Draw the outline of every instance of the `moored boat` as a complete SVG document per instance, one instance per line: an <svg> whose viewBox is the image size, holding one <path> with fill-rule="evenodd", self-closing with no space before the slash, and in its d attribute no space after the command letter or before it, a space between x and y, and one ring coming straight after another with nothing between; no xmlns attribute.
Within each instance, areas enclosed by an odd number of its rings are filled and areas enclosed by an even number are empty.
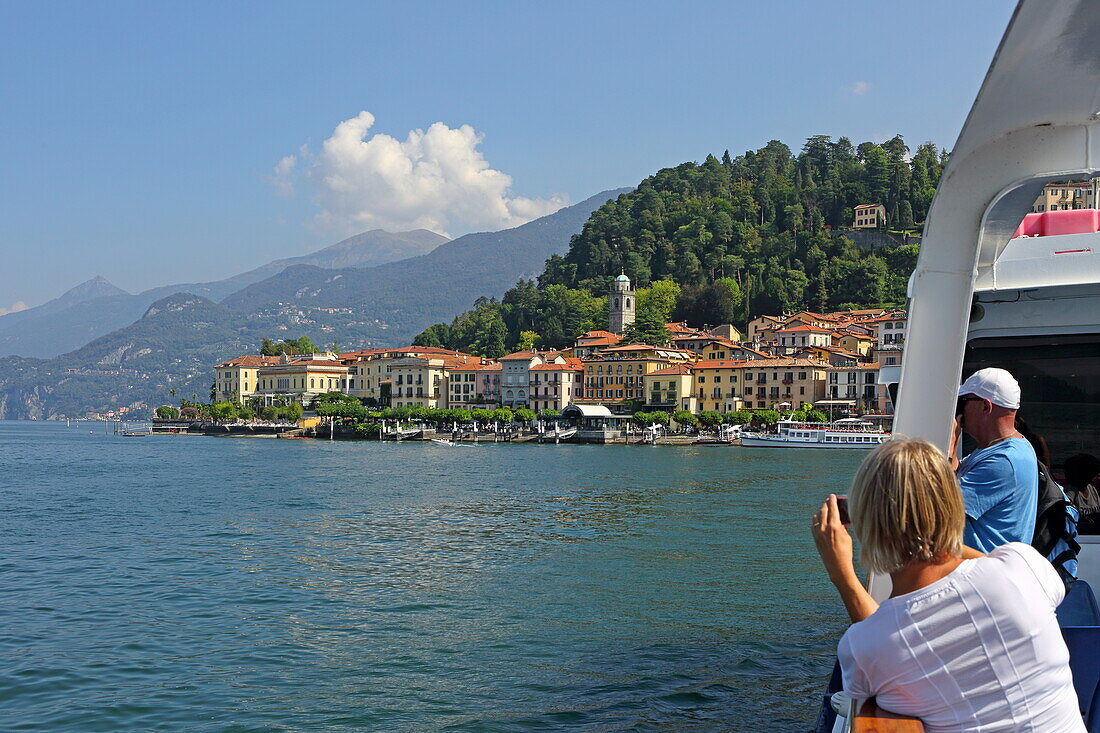
<svg viewBox="0 0 1100 733"><path fill-rule="evenodd" d="M741 446L748 447L815 448L834 449L871 449L889 438L889 434L871 423L857 418L848 418L832 422L809 422L790 420L779 421L776 433L750 432L741 432Z"/></svg>

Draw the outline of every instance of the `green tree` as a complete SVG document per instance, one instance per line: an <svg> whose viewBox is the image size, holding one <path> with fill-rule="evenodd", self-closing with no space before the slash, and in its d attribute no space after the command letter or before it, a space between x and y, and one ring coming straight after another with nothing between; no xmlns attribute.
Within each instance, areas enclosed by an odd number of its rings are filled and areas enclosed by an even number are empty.
<svg viewBox="0 0 1100 733"><path fill-rule="evenodd" d="M744 425L749 423L752 418L751 412L744 410L735 410L725 414L725 422L730 425Z"/></svg>
<svg viewBox="0 0 1100 733"><path fill-rule="evenodd" d="M177 419L180 415L179 409L169 406L161 406L156 408L155 413L156 417L160 419Z"/></svg>
<svg viewBox="0 0 1100 733"><path fill-rule="evenodd" d="M520 408L515 411L514 415L515 421L528 423L536 419L536 413L530 409L524 408Z"/></svg>
<svg viewBox="0 0 1100 733"><path fill-rule="evenodd" d="M536 344L540 339L539 334L533 331L527 330L520 332L519 339L516 346L517 351L529 351L534 350Z"/></svg>
<svg viewBox="0 0 1100 733"><path fill-rule="evenodd" d="M708 427L719 425L722 421L722 413L715 411L701 411L698 416L698 420L701 425Z"/></svg>
<svg viewBox="0 0 1100 733"><path fill-rule="evenodd" d="M753 422L761 425L770 426L777 424L781 418L781 415L777 412L773 410L756 410L753 415Z"/></svg>
<svg viewBox="0 0 1100 733"><path fill-rule="evenodd" d="M623 330L623 344L638 343L658 346L667 344L671 337L666 325L666 321L660 320L656 313L651 312L642 317L638 318Z"/></svg>
<svg viewBox="0 0 1100 733"><path fill-rule="evenodd" d="M492 412L492 419L493 419L502 423L509 423L513 422L515 416L512 410L505 408L498 408Z"/></svg>
<svg viewBox="0 0 1100 733"><path fill-rule="evenodd" d="M672 420L678 424L685 427L693 427L698 424L698 417L691 412L686 410L677 410L672 413Z"/></svg>
<svg viewBox="0 0 1100 733"><path fill-rule="evenodd" d="M215 420L224 421L235 419L238 413L237 407L234 403L226 401L218 402L212 404L212 416Z"/></svg>

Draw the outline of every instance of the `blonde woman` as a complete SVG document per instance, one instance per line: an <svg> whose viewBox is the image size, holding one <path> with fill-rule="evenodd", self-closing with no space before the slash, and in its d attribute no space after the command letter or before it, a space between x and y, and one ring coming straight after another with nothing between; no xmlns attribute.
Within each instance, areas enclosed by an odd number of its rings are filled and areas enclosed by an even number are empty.
<svg viewBox="0 0 1100 733"><path fill-rule="evenodd" d="M1068 663L1069 657L1054 613L1064 594L1064 586L1050 563L1027 544L1008 543L985 555L962 546L965 512L958 482L945 457L927 441L899 438L884 443L867 456L857 472L849 498L852 528L861 545L860 561L867 570L890 575L893 595L879 606L861 586L854 569L852 539L840 518L836 496L831 494L812 521L816 546L854 624L844 634L837 649L846 692L859 700L874 696L882 709L921 718L928 732L983 731L1084 731Z"/></svg>

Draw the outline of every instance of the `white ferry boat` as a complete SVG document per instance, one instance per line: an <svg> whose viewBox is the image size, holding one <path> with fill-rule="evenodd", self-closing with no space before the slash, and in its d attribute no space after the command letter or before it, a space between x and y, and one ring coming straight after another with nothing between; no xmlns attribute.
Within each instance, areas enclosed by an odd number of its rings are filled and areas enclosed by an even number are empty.
<svg viewBox="0 0 1100 733"><path fill-rule="evenodd" d="M859 418L846 418L829 423L825 422L806 422L791 420L783 420L777 423L777 433L741 432L741 446L746 447L818 448L827 449L870 449L878 445L888 438L889 434L872 424Z"/></svg>
<svg viewBox="0 0 1100 733"><path fill-rule="evenodd" d="M1100 455L1100 302L1100 216L1094 182L1091 208L1073 210L1073 203L1025 217L1047 184L1095 181L1100 174L1100 2L1093 0L1020 0L947 164L926 222L918 263L909 283L909 317L900 374L887 381L900 382L894 431L931 441L947 452L957 391L961 378L986 365L1006 368L1017 377L1023 392L1021 412L1031 431L1045 439L1055 477L1066 457L1079 452ZM1091 588L1100 588L1100 535L1081 534L1079 581L1058 610L1084 722L1089 733L1100 733L1100 665L1095 663L1100 642L1100 616ZM853 705L838 719L839 700L827 698L815 731L923 731L919 720L857 712ZM890 577L872 576L869 592L880 601L890 594ZM839 690L839 675L835 674L828 691Z"/></svg>

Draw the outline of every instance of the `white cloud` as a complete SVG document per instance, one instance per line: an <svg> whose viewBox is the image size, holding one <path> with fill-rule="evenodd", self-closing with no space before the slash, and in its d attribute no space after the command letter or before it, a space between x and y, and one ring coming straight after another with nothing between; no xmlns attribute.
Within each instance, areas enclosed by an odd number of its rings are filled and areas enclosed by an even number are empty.
<svg viewBox="0 0 1100 733"><path fill-rule="evenodd" d="M852 95L859 96L865 95L867 93L871 90L871 83L866 81L856 81L849 89L849 91Z"/></svg>
<svg viewBox="0 0 1100 733"><path fill-rule="evenodd" d="M424 228L444 234L510 228L555 211L568 203L564 196L535 200L511 194L512 176L491 168L478 148L483 137L467 124L454 129L438 121L425 130L410 130L404 142L385 134L368 134L376 118L365 110L355 117L340 123L315 156L303 148L304 175L315 191L321 211L316 220L324 227L347 234L374 228L397 230ZM275 168L277 186L282 190L290 190L290 177L297 162L296 156L287 156Z"/></svg>
<svg viewBox="0 0 1100 733"><path fill-rule="evenodd" d="M273 180L277 193L282 196L287 196L292 195L294 191L292 175L297 162L296 156L290 155L282 158L276 165L273 171L274 175Z"/></svg>
<svg viewBox="0 0 1100 733"><path fill-rule="evenodd" d="M7 308L0 307L0 316L2 316L14 313L28 309L28 305L23 301L17 301Z"/></svg>

